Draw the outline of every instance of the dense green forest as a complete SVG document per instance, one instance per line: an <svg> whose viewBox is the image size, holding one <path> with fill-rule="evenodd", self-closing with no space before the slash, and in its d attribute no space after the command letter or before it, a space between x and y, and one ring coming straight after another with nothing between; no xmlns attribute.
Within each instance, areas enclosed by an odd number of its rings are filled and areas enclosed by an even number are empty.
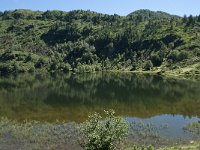
<svg viewBox="0 0 200 150"><path fill-rule="evenodd" d="M148 10L138 10L126 16L110 15L89 11L77 10L68 12L58 11L46 11L46 12L26 10L16 10L12 11L0 12L0 73L4 74L41 71L48 72L66 72L70 71L79 72L91 72L103 70L135 71L148 70L158 70L163 72L175 69L176 70L182 68L182 72L189 73L199 73L200 63L200 16L188 16L180 17L175 15L171 15L160 11L156 12ZM188 66L194 69L188 69Z"/></svg>

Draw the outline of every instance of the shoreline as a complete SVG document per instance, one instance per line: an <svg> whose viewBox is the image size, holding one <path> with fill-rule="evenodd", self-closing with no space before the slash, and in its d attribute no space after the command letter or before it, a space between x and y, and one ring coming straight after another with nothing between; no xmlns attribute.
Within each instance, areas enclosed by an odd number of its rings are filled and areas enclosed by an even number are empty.
<svg viewBox="0 0 200 150"><path fill-rule="evenodd" d="M194 80L195 81L200 80L200 74L186 74L182 73L176 74L175 70L174 72L172 71L167 71L163 73L160 73L162 72L158 70L154 71L127 71L129 70L125 71L112 70L108 70L106 71L101 71L104 72L121 73L131 73L135 74L148 75L155 75L167 78L175 79L180 80L188 80L193 81L192 77L193 78L194 77L198 77L198 78Z"/></svg>
<svg viewBox="0 0 200 150"><path fill-rule="evenodd" d="M9 149L15 147L24 150L28 148L44 149L48 148L49 149L59 149L64 150L68 149L83 150L77 141L81 140L81 139L77 130L77 123L66 123L62 122L50 123L42 123L35 121L24 121L23 123L19 123L5 118L0 120L0 148ZM149 143L148 140L141 137L134 139L132 136L135 134L130 131L129 136L124 139L122 143L123 148L125 145L125 150L131 150L135 147L149 147L151 144L155 149L162 150L167 150L190 149L194 149L199 148L200 144L199 138L195 139L186 140L172 139L166 139L162 137L155 138L153 134L149 136ZM151 143L153 139L156 142Z"/></svg>

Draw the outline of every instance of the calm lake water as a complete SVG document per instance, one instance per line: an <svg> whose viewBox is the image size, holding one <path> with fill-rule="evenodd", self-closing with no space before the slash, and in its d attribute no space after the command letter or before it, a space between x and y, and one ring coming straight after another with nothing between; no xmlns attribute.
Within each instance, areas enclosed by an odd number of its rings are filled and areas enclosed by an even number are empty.
<svg viewBox="0 0 200 150"><path fill-rule="evenodd" d="M0 77L0 115L12 119L20 121L25 120L35 120L51 122L58 120L81 122L87 119L88 112L103 112L103 110L114 109L118 115L124 116L129 122L137 123L141 122L158 126L168 126L159 132L167 137L181 137L186 134L182 129L187 123L200 120L200 82L197 82L181 80L169 79L158 76L148 75L139 75L128 73L96 73L94 74L84 74L80 75L74 74L56 75L52 76L48 75L24 75L4 77ZM189 137L188 135L184 137Z"/></svg>

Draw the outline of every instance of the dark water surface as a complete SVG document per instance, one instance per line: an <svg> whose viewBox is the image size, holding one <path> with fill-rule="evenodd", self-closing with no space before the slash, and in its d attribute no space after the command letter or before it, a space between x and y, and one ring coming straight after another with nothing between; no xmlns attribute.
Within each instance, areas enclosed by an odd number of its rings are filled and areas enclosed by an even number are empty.
<svg viewBox="0 0 200 150"><path fill-rule="evenodd" d="M103 112L103 110L114 109L117 113L119 115L126 117L129 122L137 122L150 123L159 126L166 126L166 128L160 131L161 134L170 137L170 136L177 137L188 136L182 129L185 124L195 121L198 121L200 116L200 82L188 81L183 80L167 79L163 77L150 75L139 75L128 73L97 73L95 74L84 74L80 75L74 74L56 75L52 76L48 75L24 75L4 77L0 77L0 115L12 119L20 121L25 120L34 120L52 122L58 120L81 122L85 120L89 112Z"/></svg>

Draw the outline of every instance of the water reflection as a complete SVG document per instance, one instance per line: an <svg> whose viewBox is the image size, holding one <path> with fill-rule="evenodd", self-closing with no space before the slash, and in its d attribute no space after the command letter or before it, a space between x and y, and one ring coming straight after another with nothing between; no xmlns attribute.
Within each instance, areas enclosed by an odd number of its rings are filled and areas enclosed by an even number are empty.
<svg viewBox="0 0 200 150"><path fill-rule="evenodd" d="M177 115L177 114L190 117L195 116L200 117L200 86L199 82L186 81L162 78L162 77L150 75L139 75L127 73L97 73L95 74L84 74L80 75L74 74L56 75L52 76L48 75L26 75L3 77L0 78L0 115L5 116L11 119L23 120L25 119L32 120L48 121L63 120L80 122L85 120L89 112L97 111L101 112L105 109L115 109L117 113L123 116L126 116L142 118L149 118L154 116L166 114Z"/></svg>

